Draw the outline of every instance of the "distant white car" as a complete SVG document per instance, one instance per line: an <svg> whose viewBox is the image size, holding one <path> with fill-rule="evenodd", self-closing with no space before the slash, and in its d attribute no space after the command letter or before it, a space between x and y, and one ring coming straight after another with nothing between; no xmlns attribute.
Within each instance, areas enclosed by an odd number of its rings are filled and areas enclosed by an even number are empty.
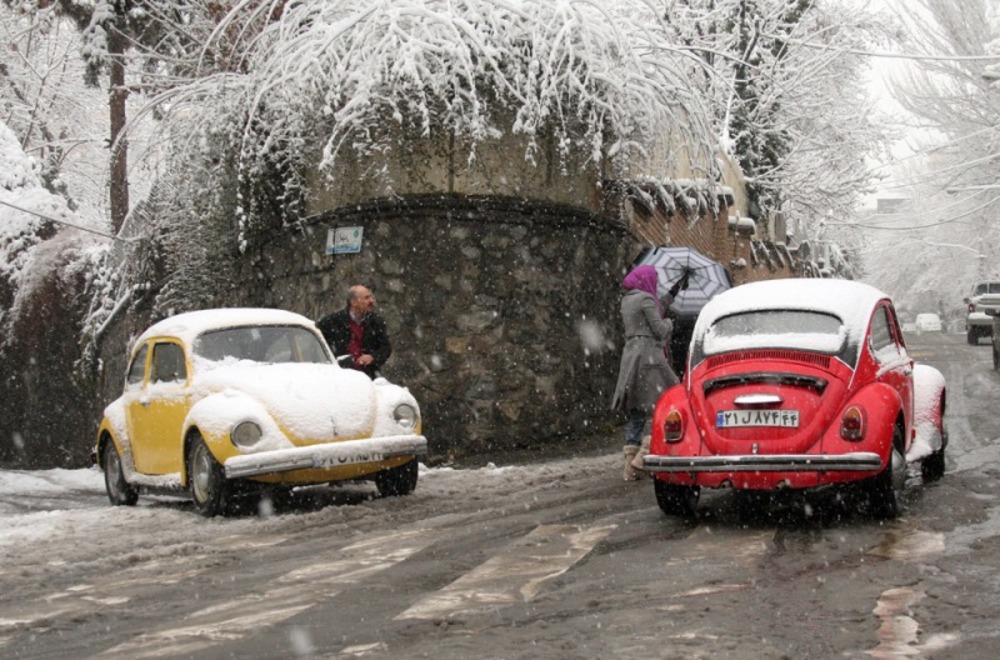
<svg viewBox="0 0 1000 660"><path fill-rule="evenodd" d="M993 314L989 314L989 310L1000 310L1000 281L985 281L974 284L970 297L964 299L967 309L966 324L967 340L970 345L977 345L980 337L991 337L993 332Z"/></svg>
<svg viewBox="0 0 1000 660"><path fill-rule="evenodd" d="M918 333L927 332L942 332L942 325L940 317L936 314L932 313L921 313L916 316L915 323L916 330Z"/></svg>

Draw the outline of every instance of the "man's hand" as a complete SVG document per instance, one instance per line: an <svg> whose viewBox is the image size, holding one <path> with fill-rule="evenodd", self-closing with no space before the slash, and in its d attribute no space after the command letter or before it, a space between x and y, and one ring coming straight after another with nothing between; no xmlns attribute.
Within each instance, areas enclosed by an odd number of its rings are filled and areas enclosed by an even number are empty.
<svg viewBox="0 0 1000 660"><path fill-rule="evenodd" d="M368 354L362 354L356 361L356 366L363 367L373 363L374 359L372 355Z"/></svg>

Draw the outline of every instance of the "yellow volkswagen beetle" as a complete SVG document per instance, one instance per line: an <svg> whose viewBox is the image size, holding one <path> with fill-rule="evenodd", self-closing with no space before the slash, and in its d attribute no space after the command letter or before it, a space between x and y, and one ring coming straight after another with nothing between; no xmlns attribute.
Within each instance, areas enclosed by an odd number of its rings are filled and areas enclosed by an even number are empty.
<svg viewBox="0 0 1000 660"><path fill-rule="evenodd" d="M202 515L212 516L225 511L236 497L269 489L356 479L372 479L383 496L406 495L417 486L417 456L427 453L417 401L407 389L338 365L311 319L279 309L208 309L181 314L156 323L139 336L131 352L123 394L106 408L97 436L95 459L103 470L108 497L113 505L133 505L141 492L187 491Z"/></svg>

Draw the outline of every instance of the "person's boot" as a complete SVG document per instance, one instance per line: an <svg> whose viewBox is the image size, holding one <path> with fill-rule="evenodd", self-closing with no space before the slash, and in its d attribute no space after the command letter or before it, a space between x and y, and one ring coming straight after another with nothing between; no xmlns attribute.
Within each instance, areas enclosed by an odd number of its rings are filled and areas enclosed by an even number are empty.
<svg viewBox="0 0 1000 660"><path fill-rule="evenodd" d="M624 481L636 481L642 478L642 472L633 468L633 463L640 450L640 446L628 444L624 446Z"/></svg>
<svg viewBox="0 0 1000 660"><path fill-rule="evenodd" d="M643 470L643 459L650 451L651 436L647 435L643 437L643 438L640 446L631 463L631 466L635 469L639 471L639 478L645 476L645 472Z"/></svg>

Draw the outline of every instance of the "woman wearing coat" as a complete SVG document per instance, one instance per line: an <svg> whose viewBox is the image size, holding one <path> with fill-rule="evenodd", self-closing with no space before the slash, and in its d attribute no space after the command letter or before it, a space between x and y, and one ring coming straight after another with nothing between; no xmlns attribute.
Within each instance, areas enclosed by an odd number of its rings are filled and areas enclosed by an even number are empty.
<svg viewBox="0 0 1000 660"><path fill-rule="evenodd" d="M625 276L622 285L625 291L621 303L625 342L612 407L626 413L624 456L624 479L629 482L639 479L644 474L640 470L642 457L638 456L644 435L648 436L651 413L662 392L679 382L667 359L665 348L669 344L673 321L664 317L666 308L683 285L683 280L674 285L664 303L657 298L657 275L654 267L640 264Z"/></svg>

